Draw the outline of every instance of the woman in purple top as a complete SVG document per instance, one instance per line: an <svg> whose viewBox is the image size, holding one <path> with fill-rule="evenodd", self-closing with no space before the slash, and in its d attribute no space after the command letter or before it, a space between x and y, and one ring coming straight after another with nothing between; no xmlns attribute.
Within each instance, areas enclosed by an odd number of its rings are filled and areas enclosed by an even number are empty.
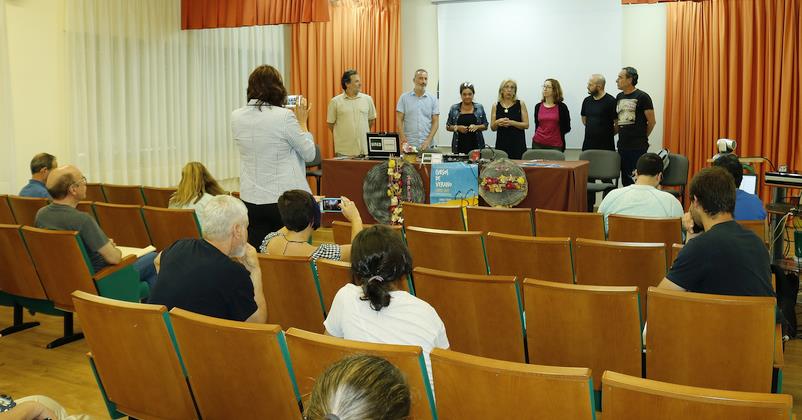
<svg viewBox="0 0 802 420"><path fill-rule="evenodd" d="M558 81L554 79L546 79L543 86L543 98L541 102L536 105L534 111L535 133L532 139L532 149L554 149L564 152L565 148L565 134L571 131L570 122L570 115L567 107L563 101L563 93Z"/></svg>

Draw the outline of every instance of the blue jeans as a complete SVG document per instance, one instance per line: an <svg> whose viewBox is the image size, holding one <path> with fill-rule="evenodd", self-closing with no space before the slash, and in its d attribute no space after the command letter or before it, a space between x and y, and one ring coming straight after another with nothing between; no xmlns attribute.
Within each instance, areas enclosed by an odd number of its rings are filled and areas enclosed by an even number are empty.
<svg viewBox="0 0 802 420"><path fill-rule="evenodd" d="M621 158L621 186L626 186L634 184L634 179L632 178L632 174L636 167L637 162L640 157L648 151L648 149L631 149L623 150L619 149L618 152Z"/></svg>
<svg viewBox="0 0 802 420"><path fill-rule="evenodd" d="M137 259L133 265L136 271L139 273L140 281L147 282L151 289L154 287L157 279L157 275L154 263L157 253L155 252L150 252Z"/></svg>

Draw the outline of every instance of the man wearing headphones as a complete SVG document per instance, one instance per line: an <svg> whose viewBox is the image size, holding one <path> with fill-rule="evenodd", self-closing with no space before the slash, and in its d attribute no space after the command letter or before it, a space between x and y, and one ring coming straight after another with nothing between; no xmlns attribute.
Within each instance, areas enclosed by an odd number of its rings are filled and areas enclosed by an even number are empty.
<svg viewBox="0 0 802 420"><path fill-rule="evenodd" d="M657 188L662 180L664 167L662 158L654 153L645 153L637 160L635 184L626 187L612 190L603 200L599 207L598 212L604 215L605 229L607 231L607 217L611 214L645 217L682 217L684 213L680 202L671 194Z"/></svg>
<svg viewBox="0 0 802 420"><path fill-rule="evenodd" d="M618 114L618 151L621 157L621 183L625 187L634 183L632 173L640 156L647 152L649 146L648 137L656 125L655 115L652 100L648 94L636 88L638 81L638 74L636 69L632 67L625 67L619 72L616 82L618 89L622 91L616 97L617 103L616 110Z"/></svg>
<svg viewBox="0 0 802 420"><path fill-rule="evenodd" d="M350 156L367 154L367 142L366 133L373 128L376 117L376 109L372 98L368 95L361 93L361 79L356 70L350 69L345 71L341 79L341 86L344 92L332 98L328 105L327 122L333 136L335 154L340 155Z"/></svg>

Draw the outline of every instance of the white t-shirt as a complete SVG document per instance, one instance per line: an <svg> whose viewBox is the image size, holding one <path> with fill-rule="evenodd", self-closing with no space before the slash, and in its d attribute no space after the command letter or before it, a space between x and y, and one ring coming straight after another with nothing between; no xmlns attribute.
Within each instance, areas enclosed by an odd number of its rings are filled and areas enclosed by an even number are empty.
<svg viewBox="0 0 802 420"><path fill-rule="evenodd" d="M649 185L640 185L634 184L626 187L612 190L603 200L599 207L598 212L604 215L605 231L607 230L607 219L610 214L643 217L682 217L684 213L680 202L671 194Z"/></svg>
<svg viewBox="0 0 802 420"><path fill-rule="evenodd" d="M449 345L444 325L434 308L424 301L404 291L392 291L390 304L379 311L372 310L369 301L360 299L363 295L362 288L353 284L347 284L340 289L335 296L330 310L324 324L326 331L333 336L358 341L387 344L414 345L422 347L430 383L432 383L431 364L429 354L433 348L447 349Z"/></svg>

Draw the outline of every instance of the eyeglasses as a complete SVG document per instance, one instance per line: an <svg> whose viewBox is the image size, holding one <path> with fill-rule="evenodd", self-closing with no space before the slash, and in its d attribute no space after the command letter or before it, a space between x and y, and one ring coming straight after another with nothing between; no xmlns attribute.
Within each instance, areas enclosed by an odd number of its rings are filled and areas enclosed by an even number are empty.
<svg viewBox="0 0 802 420"><path fill-rule="evenodd" d="M70 185L73 186L77 186L86 185L87 183L87 178L84 176L82 176L81 179L80 179L72 184Z"/></svg>

